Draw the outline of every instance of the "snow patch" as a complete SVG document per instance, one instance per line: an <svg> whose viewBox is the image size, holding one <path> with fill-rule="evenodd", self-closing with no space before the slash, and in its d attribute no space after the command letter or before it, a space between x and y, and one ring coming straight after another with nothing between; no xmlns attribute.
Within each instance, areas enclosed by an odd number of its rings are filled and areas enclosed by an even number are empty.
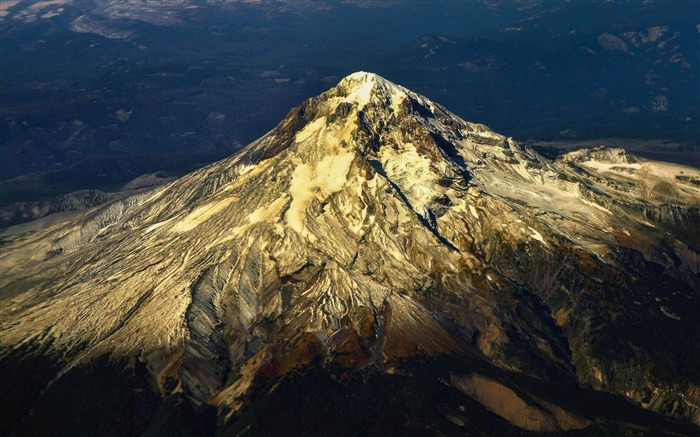
<svg viewBox="0 0 700 437"><path fill-rule="evenodd" d="M435 182L436 176L430 169L430 160L419 154L412 143L405 143L402 150L396 151L388 146L379 151L379 158L388 177L401 188L403 193L409 201L414 211L420 215L424 214L423 209L429 205L432 199L438 192L439 185Z"/></svg>
<svg viewBox="0 0 700 437"><path fill-rule="evenodd" d="M162 221L151 225L143 231L145 232L143 233L149 233L162 226L168 222L168 220L164 221Z"/></svg>
<svg viewBox="0 0 700 437"><path fill-rule="evenodd" d="M306 140L313 135L318 133L325 127L326 123L326 117L321 117L308 124L300 131L296 134L295 139L296 143L300 143Z"/></svg>
<svg viewBox="0 0 700 437"><path fill-rule="evenodd" d="M479 216L476 209L473 205L470 204L468 205L470 213L478 220L479 218Z"/></svg>
<svg viewBox="0 0 700 437"><path fill-rule="evenodd" d="M201 206L190 213L184 218L182 220L175 224L173 230L178 233L182 233L190 231L205 222L231 204L235 200L232 198L225 198L225 199L212 203Z"/></svg>
<svg viewBox="0 0 700 437"><path fill-rule="evenodd" d="M300 233L303 232L307 205L320 193L324 199L341 189L347 181L347 174L355 155L340 149L337 154L327 155L317 163L299 164L294 170L290 187L290 193L293 199L286 214L285 220L291 228Z"/></svg>
<svg viewBox="0 0 700 437"><path fill-rule="evenodd" d="M246 174L255 168L257 166L254 164L243 164L239 166L238 172L239 176L242 176Z"/></svg>
<svg viewBox="0 0 700 437"><path fill-rule="evenodd" d="M529 230L533 232L533 234L529 236L531 237L531 238L540 242L546 246L548 246L543 237L540 233L531 227L528 227Z"/></svg>
<svg viewBox="0 0 700 437"><path fill-rule="evenodd" d="M637 178L637 176L628 173L624 173L616 169L624 169L637 170L641 169L641 164L637 163L609 163L591 160L580 163L580 165L586 167L597 170L603 172L611 171L613 172L622 173L629 177L633 178Z"/></svg>
<svg viewBox="0 0 700 437"><path fill-rule="evenodd" d="M373 81L367 77L362 86L356 89L355 92L349 95L348 99L353 101L358 104L358 109L363 109L370 100L371 96L371 92L374 87Z"/></svg>
<svg viewBox="0 0 700 437"><path fill-rule="evenodd" d="M612 212L605 208L593 202L583 199L581 199L582 202L587 205L591 206L604 212L608 214L612 215Z"/></svg>
<svg viewBox="0 0 700 437"><path fill-rule="evenodd" d="M265 205L253 211L248 217L249 224L253 224L265 221L275 217L276 215L280 213L282 209L286 204L288 200L288 196L283 196L270 203Z"/></svg>

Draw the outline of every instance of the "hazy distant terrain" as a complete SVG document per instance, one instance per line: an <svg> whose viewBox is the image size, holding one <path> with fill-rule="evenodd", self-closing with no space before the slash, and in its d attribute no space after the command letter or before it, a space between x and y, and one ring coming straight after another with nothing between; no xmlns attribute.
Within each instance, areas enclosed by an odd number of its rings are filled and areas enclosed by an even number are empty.
<svg viewBox="0 0 700 437"><path fill-rule="evenodd" d="M9 1L2 2L2 37L0 132L0 202L3 206L20 201L32 201L82 189L113 190L146 172L167 171L182 174L228 155L273 127L289 108L335 84L339 78L355 70L374 71L445 104L466 120L485 123L518 140L576 141L604 137L671 140L680 145L669 159L698 166L700 106L698 92L698 10L695 2L519 2L225 1L129 2L105 0L90 2L55 0L43 2Z"/></svg>

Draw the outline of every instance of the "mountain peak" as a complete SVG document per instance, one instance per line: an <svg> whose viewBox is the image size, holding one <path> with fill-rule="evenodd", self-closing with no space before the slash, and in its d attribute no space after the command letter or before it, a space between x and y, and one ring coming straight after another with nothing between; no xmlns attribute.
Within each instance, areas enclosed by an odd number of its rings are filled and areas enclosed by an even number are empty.
<svg viewBox="0 0 700 437"><path fill-rule="evenodd" d="M504 187L522 181L542 180L543 174L551 169L540 156L482 125L468 122L428 99L373 73L357 72L342 79L337 86L295 108L273 132L252 145L235 158L246 169L273 157L282 159L282 167L293 164L288 170L292 201L286 214L286 222L295 231L307 237L306 210L314 198L326 198L349 187L357 191L364 182L377 176L396 190L407 206L429 224L446 211L445 202L453 202L448 198L472 185ZM434 223L429 228L436 232Z"/></svg>
<svg viewBox="0 0 700 437"><path fill-rule="evenodd" d="M371 100L372 96L379 96L383 97L380 102L382 104L394 105L400 102L406 97L408 90L407 90L374 73L361 71L350 74L342 79L338 84L336 88L346 95L346 102L353 102L358 103L358 108L361 109Z"/></svg>
<svg viewBox="0 0 700 437"><path fill-rule="evenodd" d="M363 71L357 71L346 76L341 80L346 80L350 81L355 80L370 80L374 81L379 80L386 80L380 76L375 73Z"/></svg>
<svg viewBox="0 0 700 437"><path fill-rule="evenodd" d="M375 73L362 71L358 71L346 76L342 79L341 79L340 83L368 83L376 84L385 83L389 83L389 81L379 75ZM395 86L395 84L391 84Z"/></svg>

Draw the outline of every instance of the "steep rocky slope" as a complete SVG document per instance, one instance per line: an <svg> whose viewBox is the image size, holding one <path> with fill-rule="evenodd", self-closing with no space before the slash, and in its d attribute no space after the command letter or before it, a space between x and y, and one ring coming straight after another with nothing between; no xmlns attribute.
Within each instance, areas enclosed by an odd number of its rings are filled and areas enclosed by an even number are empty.
<svg viewBox="0 0 700 437"><path fill-rule="evenodd" d="M374 399L399 391L389 399L440 399L433 416L401 416L396 426L454 434L490 426L537 431L591 429L605 423L692 434L700 422L699 330L696 315L700 309L700 171L692 168L639 160L613 148L574 152L552 162L481 125L467 122L425 98L370 73L354 73L327 92L296 107L275 129L236 155L188 175L168 185L111 202L70 221L27 234L3 234L0 342L5 363L43 354L56 360L53 369L27 401L18 430L42 413L41 402L74 373L106 356L132 364L163 398L184 397L196 405L217 407L220 433L273 433L258 417L275 404L284 411L329 384L328 393L376 390ZM373 379L389 384L385 391L361 385ZM650 413L605 392L625 396ZM311 427L326 420L312 414ZM377 413L374 424L389 416ZM408 414L408 404L395 407Z"/></svg>

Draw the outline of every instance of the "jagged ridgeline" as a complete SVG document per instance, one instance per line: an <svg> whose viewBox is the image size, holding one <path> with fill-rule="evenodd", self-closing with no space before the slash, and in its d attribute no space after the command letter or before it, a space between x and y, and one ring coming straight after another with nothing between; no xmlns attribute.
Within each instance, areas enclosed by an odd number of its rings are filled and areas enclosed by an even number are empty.
<svg viewBox="0 0 700 437"><path fill-rule="evenodd" d="M189 434L312 435L427 434L554 432L619 433L633 432L694 434L700 430L700 278L700 171L692 168L638 159L614 148L578 151L550 161L479 124L467 122L427 99L371 73L354 73L327 92L298 106L273 130L237 154L163 186L116 200L67 220L22 233L11 228L3 234L0 321L3 385L3 432L21 435L59 430L66 435L110 427L120 434L185 432Z"/></svg>

